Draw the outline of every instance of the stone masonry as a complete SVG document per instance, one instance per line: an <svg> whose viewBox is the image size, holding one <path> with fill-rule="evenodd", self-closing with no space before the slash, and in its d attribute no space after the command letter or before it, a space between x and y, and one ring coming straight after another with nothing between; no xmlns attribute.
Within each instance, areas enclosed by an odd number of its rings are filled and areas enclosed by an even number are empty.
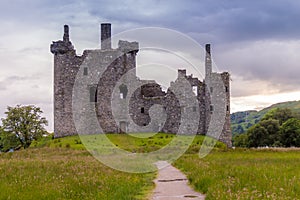
<svg viewBox="0 0 300 200"><path fill-rule="evenodd" d="M223 128L219 140L225 143L228 147L232 146L231 138L230 119L230 76L228 72L218 73L212 72L211 48L209 44L206 45L206 52L205 69L206 71L205 80L201 81L191 75L187 75L185 69L179 69L177 78L166 92L162 90L161 86L154 81L140 80L136 75L136 58L139 48L138 42L119 41L118 48L114 49L111 46L111 23L101 24L101 49L91 50L85 50L82 56L78 56L69 38L69 27L65 24L64 31L63 40L56 41L51 44L50 49L54 56L54 133L55 137L61 137L78 134L73 120L72 95L76 77L80 73L87 78L93 76L92 69L86 66L81 71L80 68L85 59L97 56L101 57L101 61L98 66L99 70L107 63L109 63L98 82L86 88L90 104L96 111L98 121L104 133L142 132L155 132L178 133L179 127L183 125L182 116L183 111L190 113L189 124L197 124L197 134L207 134L209 129L214 112L218 112L218 107L219 103L212 98L214 95L223 97L221 103L226 111L221 116L223 120L218 120ZM181 105L172 89L174 87L181 87L184 80L187 80L190 85L190 88L183 88L179 91L185 91L192 90L197 100L197 106ZM127 74L131 74L129 79L139 83L139 87L132 92L130 88L131 81L127 81L119 82ZM163 114L150 113L153 106L159 106ZM86 133L95 133L92 124ZM189 125L183 129L189 134ZM200 117L193 117L197 112ZM212 123L214 127L218 123Z"/></svg>

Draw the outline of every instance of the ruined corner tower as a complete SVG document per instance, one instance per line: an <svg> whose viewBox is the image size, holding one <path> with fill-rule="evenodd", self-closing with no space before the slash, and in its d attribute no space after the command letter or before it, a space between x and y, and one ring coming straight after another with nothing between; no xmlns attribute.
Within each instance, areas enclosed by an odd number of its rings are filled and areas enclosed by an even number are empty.
<svg viewBox="0 0 300 200"><path fill-rule="evenodd" d="M228 147L232 147L232 134L230 124L230 74L227 72L219 73L213 72L212 67L212 63L211 48L210 44L205 44L205 81L204 79L205 86L205 107L206 119L205 117L206 123L205 131L207 134L210 125L213 131L210 133L213 137L219 138L219 140L225 143ZM220 136L214 134L214 126L220 126L220 121L223 128Z"/></svg>

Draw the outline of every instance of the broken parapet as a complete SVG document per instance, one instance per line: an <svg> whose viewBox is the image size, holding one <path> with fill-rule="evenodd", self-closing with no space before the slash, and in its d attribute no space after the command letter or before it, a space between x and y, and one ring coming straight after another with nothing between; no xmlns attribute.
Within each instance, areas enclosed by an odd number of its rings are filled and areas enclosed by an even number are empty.
<svg viewBox="0 0 300 200"><path fill-rule="evenodd" d="M120 40L119 39L118 45L118 49L123 52L126 53L133 52L137 53L139 49L139 43L137 42L131 42Z"/></svg>
<svg viewBox="0 0 300 200"><path fill-rule="evenodd" d="M75 51L74 47L69 39L69 29L68 25L64 25L64 30L63 41L60 40L55 42L53 41L50 47L51 54L52 53L56 55L59 54L64 54L70 51L76 52Z"/></svg>

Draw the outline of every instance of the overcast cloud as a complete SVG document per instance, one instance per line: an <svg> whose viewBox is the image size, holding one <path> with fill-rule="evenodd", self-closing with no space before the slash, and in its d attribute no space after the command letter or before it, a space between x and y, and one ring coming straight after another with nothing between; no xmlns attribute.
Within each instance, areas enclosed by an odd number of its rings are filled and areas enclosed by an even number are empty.
<svg viewBox="0 0 300 200"><path fill-rule="evenodd" d="M62 38L62 27L65 23L70 25L71 39L79 55L84 49L95 48L99 45L99 22L111 22L114 34L130 29L151 26L173 29L188 35L200 44L211 43L214 59L219 69L229 71L232 75L232 111L251 108L259 108L270 104L258 100L252 96L270 95L277 94L279 102L281 93L295 95L299 90L300 59L298 55L300 51L300 1L290 0L216 0L164 1L160 0L144 1L125 0L121 1L112 0L108 1L83 1L35 0L21 1L1 1L0 12L0 60L0 90L1 94L0 111L0 117L8 105L13 106L17 104L36 104L42 108L50 122L49 130L52 130L52 98L53 56L48 49L51 42Z"/></svg>

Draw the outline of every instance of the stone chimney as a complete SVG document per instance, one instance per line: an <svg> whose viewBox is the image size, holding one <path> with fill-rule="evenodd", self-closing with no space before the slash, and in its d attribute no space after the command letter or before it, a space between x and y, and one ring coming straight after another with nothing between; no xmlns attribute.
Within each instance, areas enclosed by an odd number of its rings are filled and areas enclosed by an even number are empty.
<svg viewBox="0 0 300 200"><path fill-rule="evenodd" d="M211 52L211 49L210 44L206 44L205 49L206 53L205 60L205 71L206 75L205 79L208 80L209 80L210 76L211 78L212 68Z"/></svg>
<svg viewBox="0 0 300 200"><path fill-rule="evenodd" d="M109 23L102 23L101 26L101 48L102 50L111 49L111 24Z"/></svg>
<svg viewBox="0 0 300 200"><path fill-rule="evenodd" d="M68 25L64 25L64 30L63 41L65 42L69 42L69 29Z"/></svg>
<svg viewBox="0 0 300 200"><path fill-rule="evenodd" d="M178 78L185 78L186 76L186 69L178 69Z"/></svg>

